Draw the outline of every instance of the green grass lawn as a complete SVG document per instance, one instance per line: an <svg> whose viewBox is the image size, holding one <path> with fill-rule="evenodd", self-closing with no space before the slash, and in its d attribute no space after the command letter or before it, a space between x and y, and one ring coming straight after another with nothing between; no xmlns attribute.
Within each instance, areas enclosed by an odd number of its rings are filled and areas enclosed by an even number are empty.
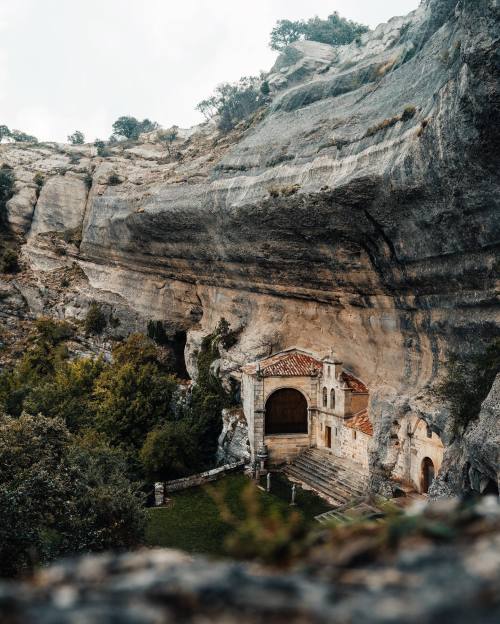
<svg viewBox="0 0 500 624"><path fill-rule="evenodd" d="M241 492L249 482L249 478L241 474L228 476L208 486L192 488L171 495L171 501L169 506L147 509L148 521L146 532L146 545L177 548L190 552L222 556L224 539L231 529L222 519L217 504L209 493L209 488L213 488L224 493L225 502L236 516L241 517L244 512L241 502ZM296 508L289 507L291 486L283 475L272 474L272 493L261 492L263 504L269 508L276 508L285 513L293 509L299 510L309 522L313 522L314 516L330 508L322 499L297 487Z"/></svg>

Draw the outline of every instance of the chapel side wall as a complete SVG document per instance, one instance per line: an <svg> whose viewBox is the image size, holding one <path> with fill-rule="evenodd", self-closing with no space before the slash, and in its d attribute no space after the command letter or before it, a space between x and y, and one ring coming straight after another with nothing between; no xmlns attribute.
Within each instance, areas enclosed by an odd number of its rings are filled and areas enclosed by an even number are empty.
<svg viewBox="0 0 500 624"><path fill-rule="evenodd" d="M342 428L341 445L341 450L342 456L362 466L368 475L369 469L368 449L371 438L372 437L362 432L345 426Z"/></svg>
<svg viewBox="0 0 500 624"><path fill-rule="evenodd" d="M439 471L443 462L444 447L438 435L433 432L431 438L427 437L427 427L425 422L417 417L414 416L409 419L403 419L399 435L399 446L400 450L396 464L393 473L394 477L403 481L408 482L420 492L422 489L422 474L421 472L422 462L425 457L429 457L433 462L436 476ZM410 430L414 434L408 437L408 422L410 425Z"/></svg>
<svg viewBox="0 0 500 624"><path fill-rule="evenodd" d="M368 402L369 396L366 392L366 394L351 393L351 413L355 414L360 411L368 407Z"/></svg>

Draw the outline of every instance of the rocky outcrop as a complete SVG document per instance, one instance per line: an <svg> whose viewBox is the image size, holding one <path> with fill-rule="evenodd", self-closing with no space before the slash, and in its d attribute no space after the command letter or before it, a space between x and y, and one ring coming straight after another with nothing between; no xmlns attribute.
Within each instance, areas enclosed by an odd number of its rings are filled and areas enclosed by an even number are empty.
<svg viewBox="0 0 500 624"><path fill-rule="evenodd" d="M220 465L240 460L244 460L247 464L250 460L250 448L247 425L244 413L242 408L230 408L222 410L222 430L218 440L217 460Z"/></svg>
<svg viewBox="0 0 500 624"><path fill-rule="evenodd" d="M267 78L271 88L270 105L226 135L221 135L212 122L180 134L169 152L151 133L138 146L125 143L109 147L109 157L101 158L89 147L0 145L0 160L14 167L18 190L12 201L12 224L23 228L30 211L26 198L37 170L48 178L36 205L23 256L25 289L29 288L39 310L82 318L91 299L111 303L123 331L144 328L149 318L164 320L170 331L187 331L188 371L195 376L192 353L223 316L238 330L238 343L222 355L221 371L235 376L240 364L293 344L320 354L333 346L341 359L370 389L375 435L372 464L381 484L391 472L398 452L392 441L393 424L412 411L421 414L449 447L453 436L447 412L429 393L449 352L477 353L498 330L498 281L499 175L495 162L499 123L498 76L498 4L493 1L426 0L409 16L394 18L351 44L336 49L309 41L295 44L282 54ZM65 271L76 263L81 271L57 297L47 287L48 275Z"/></svg>
<svg viewBox="0 0 500 624"><path fill-rule="evenodd" d="M83 622L110 624L198 623L255 624L354 622L361 624L416 623L439 624L443 622L489 624L500 618L500 533L498 504L491 498L475 510L458 511L454 501L432 505L408 522L408 536L396 531L392 537L400 535L397 548L376 540L377 522L368 533L356 535L332 551L328 547L328 529L322 532L308 557L291 570L280 571L232 561L216 562L170 550L153 550L119 555L105 554L60 562L38 573L30 582L0 584L0 619L5 624L79 624ZM421 525L428 530L410 529Z"/></svg>

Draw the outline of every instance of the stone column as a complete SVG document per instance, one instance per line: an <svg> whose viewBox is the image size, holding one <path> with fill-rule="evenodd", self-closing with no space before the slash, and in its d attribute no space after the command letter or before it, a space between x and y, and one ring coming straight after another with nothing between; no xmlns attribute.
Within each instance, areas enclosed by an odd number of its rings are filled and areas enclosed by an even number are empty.
<svg viewBox="0 0 500 624"><path fill-rule="evenodd" d="M264 378L258 373L254 382L254 430L253 434L254 442L252 461L255 462L257 453L264 445L264 421L265 417L264 400Z"/></svg>

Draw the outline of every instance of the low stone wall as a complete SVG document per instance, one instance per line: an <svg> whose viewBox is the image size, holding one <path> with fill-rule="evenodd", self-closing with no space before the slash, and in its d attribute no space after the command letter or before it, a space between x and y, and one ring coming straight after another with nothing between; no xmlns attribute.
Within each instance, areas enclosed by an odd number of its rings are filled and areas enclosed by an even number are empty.
<svg viewBox="0 0 500 624"><path fill-rule="evenodd" d="M155 505L159 506L163 504L165 494L190 488L214 481L224 476L229 473L244 469L245 461L241 461L228 464L200 473L183 478L164 482L159 482L155 483Z"/></svg>

